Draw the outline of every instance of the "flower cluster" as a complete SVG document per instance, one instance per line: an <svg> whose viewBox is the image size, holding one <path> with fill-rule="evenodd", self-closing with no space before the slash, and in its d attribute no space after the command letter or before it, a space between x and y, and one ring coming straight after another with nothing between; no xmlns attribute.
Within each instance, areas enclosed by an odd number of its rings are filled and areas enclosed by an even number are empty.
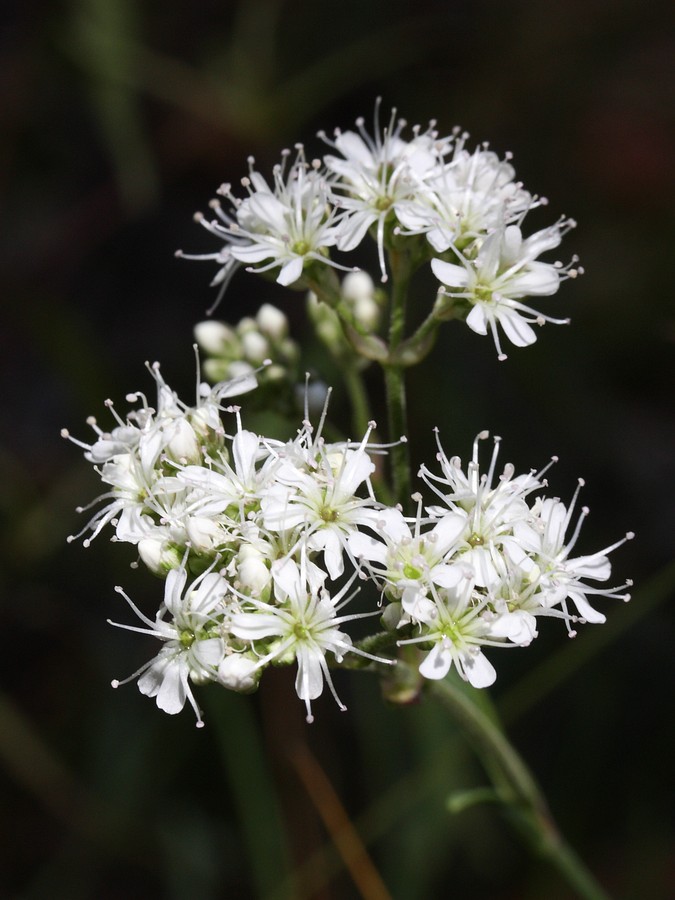
<svg viewBox="0 0 675 900"><path fill-rule="evenodd" d="M588 596L622 597L626 585L605 590L593 585L610 577L608 553L622 542L589 556L572 556L586 508L582 512L568 537L579 490L568 507L558 499L528 498L545 486L544 471L516 477L508 464L497 478L498 438L487 474L481 474L478 459L479 434L466 473L457 457L448 459L439 445L440 475L422 466L419 474L441 503L423 508L421 495L414 518L376 501L371 481L379 448L369 443L373 422L360 442L327 443L322 436L325 412L316 430L307 417L294 439L282 443L243 429L238 407L222 407L222 400L255 386L255 373L209 388L201 385L194 408L181 403L155 366L149 367L157 386L156 409L138 392L127 400L142 403L107 433L90 418L97 439L90 445L76 440L109 489L98 498L99 508L82 531L85 546L109 524L117 541L136 545L139 558L156 574L166 578L164 597L154 619L148 617L118 588L145 626L118 626L157 637L163 644L158 654L125 681L138 678L138 688L167 713L180 712L187 699L202 720L190 685L211 682L244 693L255 689L266 666L297 663L296 691L312 721L311 705L327 683L338 703L326 656L338 663L350 651L381 663L393 663L357 648L342 627L346 622L378 612L341 614L356 575L374 581L387 604L381 621L392 634L391 645L415 644L426 650L419 671L426 678L444 678L453 662L462 677L477 688L491 684L497 676L482 647L526 646L537 635L537 616L561 617L572 635L574 622L603 622L605 617L590 604ZM228 436L220 414L232 415L236 430Z"/></svg>
<svg viewBox="0 0 675 900"><path fill-rule="evenodd" d="M361 653L340 626L362 614L341 615L356 572L339 588L331 584L343 574L348 539L377 507L369 477L375 468L368 443L371 427L360 442L327 443L307 419L293 440L285 442L264 438L242 428L238 407L223 408L220 400L254 387L254 374L201 391L196 407L181 403L155 366L149 367L158 387L156 409L139 393L127 398L142 403L107 434L90 418L97 439L90 445L76 440L109 489L96 500L100 507L81 532L85 546L109 524L114 530L113 540L136 545L139 557L153 573L166 577L164 599L153 621L126 598L146 627L120 626L150 634L163 641L160 653L130 678L167 713L178 713L187 698L202 721L190 684L213 681L237 691L252 691L267 664L298 664L297 690L311 721L311 702L322 693L324 679L335 694L325 656L328 652L339 661L347 651ZM235 417L236 433L228 435L220 417L224 411Z"/></svg>
<svg viewBox="0 0 675 900"><path fill-rule="evenodd" d="M536 340L532 325L566 321L538 313L523 300L556 294L561 282L581 272L575 263L543 262L539 257L557 248L574 221L565 218L527 235L523 225L530 210L546 203L518 183L509 156L502 160L484 144L470 151L466 133L439 134L433 122L405 137L405 122L394 117L380 128L378 102L372 136L358 119L356 130L320 136L331 152L309 162L302 145L285 152L269 183L250 160L242 200L225 184L211 205L215 218L196 217L222 244L215 252L192 258L216 260L220 298L236 268L275 275L281 285L309 291L308 314L314 330L344 376L360 440L327 440L327 398L315 428L308 413L313 389L305 385L304 418L298 431L283 429L296 412L298 347L289 337L286 316L268 303L234 327L208 320L197 325L194 335L207 357L203 371L216 385L198 383L194 406L183 403L165 381L157 364L149 367L158 395L153 407L141 392L126 396L134 407L123 419L107 401L116 425L106 432L91 417L92 443L75 440L106 486L79 536L86 546L108 526L114 541L132 544L141 563L165 581L164 596L154 617L148 616L118 587L142 625L112 624L159 639L160 651L129 678L166 713L178 713L188 701L202 723L192 685L212 682L239 692L253 691L269 665L297 665L296 691L312 721L312 704L327 686L341 709L330 671L352 653L378 664L395 665L398 648L417 661L422 678L441 679L453 668L475 688L491 685L497 674L485 651L531 644L542 616L560 619L572 637L577 623L605 621L595 597L628 599L627 584L603 588L612 571L607 555L633 534L591 555L577 555L576 546L587 509L578 509L580 483L569 504L543 494L548 467L518 476L510 463L498 470L500 440L496 437L487 472L480 470L478 434L467 468L438 445L437 467L422 466L418 473L434 501L415 495L416 515L403 514L410 493L405 431L404 369L425 357L443 320L464 319L475 333L491 335L502 360L501 333L518 348ZM362 370L373 361L384 368L392 445L375 443ZM440 285L413 335L405 335L407 291L415 271L427 263ZM244 428L240 408L224 402L258 387L254 397L266 407L261 432L280 426L287 441ZM370 276L331 257L356 250L368 235L375 240L382 282L377 290ZM356 645L344 627L354 619L380 617L384 631ZM346 612L356 580L370 582L372 602L364 611ZM390 449L393 494L374 458ZM391 297L383 286L391 273Z"/></svg>
<svg viewBox="0 0 675 900"><path fill-rule="evenodd" d="M399 645L414 644L427 651L420 665L420 674L429 679L444 678L453 662L462 678L479 688L491 685L497 676L494 668L483 652L483 647L528 646L537 635L537 617L545 616L563 619L572 637L574 622L604 622L604 615L591 606L589 596L619 597L628 601L627 585L605 589L592 584L610 577L609 552L632 537L632 533L610 547L590 555L572 556L582 521L589 511L584 507L569 535L579 488L568 507L558 499L528 498L545 486L544 471L514 477L514 467L508 463L497 478L496 469L500 440L495 439L489 470L481 475L478 458L478 441L489 436L483 431L475 441L472 459L464 472L459 457L448 459L439 444L440 476L422 465L420 475L442 503L423 509L421 496L417 494L418 512L414 519L404 517L399 509L385 509L372 514L376 536L360 533L348 537L350 551L364 565L388 604L383 619L386 626L409 634L397 640Z"/></svg>
<svg viewBox="0 0 675 900"><path fill-rule="evenodd" d="M388 281L386 251L406 252L417 266L429 261L440 286L431 313L438 321L462 317L476 334L492 334L499 359L505 359L497 326L515 346L523 347L537 340L533 325L568 322L539 312L523 302L524 298L549 296L557 292L561 282L582 272L575 257L567 264L540 261L539 256L558 247L565 233L576 224L566 217L526 237L523 227L526 214L547 201L529 192L517 181L509 154L502 160L484 144L472 150L467 149L468 135L457 130L442 137L432 121L425 130L415 125L409 138L404 137L406 123L392 115L387 125L380 127L378 101L373 136L367 132L360 118L356 130L319 135L332 151L309 163L300 144L293 162L286 150L270 185L249 160L250 174L241 181L248 194L243 200L235 196L230 185L223 185L217 192L228 200L230 208L224 210L219 199L211 202L215 219L197 213L196 220L223 243L219 250L187 258L215 260L220 267L213 283L221 286L219 300L236 267L243 263L256 272L276 271L279 284L300 287L313 280L320 267L346 268L331 256L332 251L350 253L370 234L376 242L382 281Z"/></svg>

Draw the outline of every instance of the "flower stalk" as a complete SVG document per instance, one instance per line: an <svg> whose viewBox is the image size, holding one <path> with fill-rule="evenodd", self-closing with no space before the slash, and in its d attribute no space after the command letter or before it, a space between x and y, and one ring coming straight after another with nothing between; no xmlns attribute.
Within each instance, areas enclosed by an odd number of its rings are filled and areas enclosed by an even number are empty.
<svg viewBox="0 0 675 900"><path fill-rule="evenodd" d="M542 790L525 762L508 740L494 719L476 704L469 691L446 678L440 681L426 683L426 692L447 709L462 730L481 760L498 796L512 815L513 822L533 851L547 859L584 900L608 900L607 894L559 831L550 811Z"/></svg>
<svg viewBox="0 0 675 900"><path fill-rule="evenodd" d="M405 368L399 361L395 361L398 348L404 340L408 295L412 269L409 256L401 251L392 250L389 257L390 261L392 286L390 304L389 341L387 359L382 364L384 371L389 433L390 440L400 442L391 448L391 467L394 492L405 509L410 505L411 484L410 479L411 467L409 447L407 441L407 403L405 381Z"/></svg>

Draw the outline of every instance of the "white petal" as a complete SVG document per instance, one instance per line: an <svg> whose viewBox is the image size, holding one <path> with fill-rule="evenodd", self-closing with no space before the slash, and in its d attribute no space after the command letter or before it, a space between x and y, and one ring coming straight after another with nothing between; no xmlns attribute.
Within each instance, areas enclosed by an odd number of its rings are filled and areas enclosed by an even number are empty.
<svg viewBox="0 0 675 900"><path fill-rule="evenodd" d="M503 307L499 307L496 315L508 339L516 346L521 347L530 345L536 341L536 334L530 325L526 322L524 318L514 311Z"/></svg>
<svg viewBox="0 0 675 900"><path fill-rule="evenodd" d="M273 242L261 238L260 242L249 245L241 245L233 246L231 250L232 256L241 262L251 264L274 258L278 258L280 250Z"/></svg>
<svg viewBox="0 0 675 900"><path fill-rule="evenodd" d="M363 140L356 132L348 131L338 135L335 141L335 145L340 152L348 159L353 159L362 166L369 167L373 167L374 162L372 154Z"/></svg>
<svg viewBox="0 0 675 900"><path fill-rule="evenodd" d="M297 696L303 700L312 700L317 698L321 695L323 688L323 673L320 661L324 655L317 649L300 645L297 650L297 656L298 670L295 684Z"/></svg>
<svg viewBox="0 0 675 900"><path fill-rule="evenodd" d="M269 231L275 233L280 236L286 232L287 228L285 217L287 211L287 207L271 193L262 192L264 193L254 193L248 200L248 211L268 227Z"/></svg>
<svg viewBox="0 0 675 900"><path fill-rule="evenodd" d="M549 264L538 262L531 262L526 270L509 280L508 287L504 292L513 297L532 296L548 296L557 292L560 282L559 272L555 267Z"/></svg>
<svg viewBox="0 0 675 900"><path fill-rule="evenodd" d="M193 645L191 649L197 662L206 670L217 667L220 663L224 656L224 643L222 639L218 638L210 638L204 640L196 641Z"/></svg>
<svg viewBox="0 0 675 900"><path fill-rule="evenodd" d="M586 598L582 593L572 590L570 590L568 595L576 607L581 617L588 622L596 624L604 623L607 619L603 614L591 607Z"/></svg>
<svg viewBox="0 0 675 900"><path fill-rule="evenodd" d="M387 548L385 544L371 537L360 532L356 532L349 535L347 539L347 543L351 552L356 559L362 558L374 562L385 563L387 554Z"/></svg>
<svg viewBox="0 0 675 900"><path fill-rule="evenodd" d="M254 641L283 634L284 625L278 616L271 613L256 612L258 613L237 613L232 616L230 632L243 640Z"/></svg>
<svg viewBox="0 0 675 900"><path fill-rule="evenodd" d="M438 279L447 286L458 287L466 286L468 282L468 272L464 267L434 258L431 262L431 266L432 270Z"/></svg>
<svg viewBox="0 0 675 900"><path fill-rule="evenodd" d="M249 484L255 471L256 458L259 446L259 439L257 435L248 431L239 431L235 436L232 443L233 456L237 473L245 484Z"/></svg>
<svg viewBox="0 0 675 900"><path fill-rule="evenodd" d="M611 574L611 565L609 559L605 556L593 556L581 557L567 561L564 567L574 574L577 578L589 578L603 581L608 579Z"/></svg>
<svg viewBox="0 0 675 900"><path fill-rule="evenodd" d="M275 561L272 565L272 575L275 583L285 595L297 601L307 593L302 582L300 571L297 564L294 560L288 558Z"/></svg>
<svg viewBox="0 0 675 900"><path fill-rule="evenodd" d="M497 231L487 237L483 243L479 252L476 262L476 266L480 271L480 278L483 283L488 283L494 280L499 268L500 257L503 234Z"/></svg>
<svg viewBox="0 0 675 900"><path fill-rule="evenodd" d="M179 713L184 707L186 696L186 688L185 681L187 677L187 665L182 655L177 657L166 667L163 679L156 696L156 701L158 708L171 715Z"/></svg>
<svg viewBox="0 0 675 900"><path fill-rule="evenodd" d="M477 654L469 657L465 655L463 659L464 668L468 681L473 687L482 688L490 686L496 679L496 671L492 665L481 651Z"/></svg>
<svg viewBox="0 0 675 900"><path fill-rule="evenodd" d="M431 532L436 542L434 546L439 555L445 555L457 541L463 532L467 524L467 520L465 516L450 513L444 516L434 527Z"/></svg>
<svg viewBox="0 0 675 900"><path fill-rule="evenodd" d="M344 252L348 252L356 248L362 241L371 225L377 220L377 216L368 210L363 210L350 215L341 222L337 230L337 244L339 249Z"/></svg>
<svg viewBox="0 0 675 900"><path fill-rule="evenodd" d="M471 310L466 319L466 324L476 333L482 335L486 335L488 326L487 319L483 304L477 303Z"/></svg>
<svg viewBox="0 0 675 900"><path fill-rule="evenodd" d="M164 600L164 604L169 611L175 616L182 608L182 596L185 586L187 578L187 571L182 567L171 570L167 575L165 585Z"/></svg>
<svg viewBox="0 0 675 900"><path fill-rule="evenodd" d="M449 671L452 663L452 655L449 648L445 647L443 641L439 641L432 649L425 658L419 667L419 671L422 676L429 679L439 680L445 677Z"/></svg>

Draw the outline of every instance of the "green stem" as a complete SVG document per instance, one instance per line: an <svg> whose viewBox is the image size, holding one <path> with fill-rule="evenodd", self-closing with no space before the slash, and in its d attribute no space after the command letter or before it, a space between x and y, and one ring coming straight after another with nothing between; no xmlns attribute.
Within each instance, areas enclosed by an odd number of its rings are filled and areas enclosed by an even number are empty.
<svg viewBox="0 0 675 900"><path fill-rule="evenodd" d="M468 692L460 689L448 679L427 683L426 690L449 709L481 759L500 797L512 810L516 824L533 850L548 859L575 889L580 897L590 900L607 900L608 896L558 830L550 812L543 793L523 759L509 742L499 727L473 700Z"/></svg>
<svg viewBox="0 0 675 900"><path fill-rule="evenodd" d="M495 793L491 791L484 796L498 800L508 808L512 822L534 853L547 859L583 900L609 900L609 896L599 884L578 855L561 834L548 807L545 796L525 762L508 740L498 723L487 694L446 677L442 680L425 682L425 691L448 709L469 743L477 754L493 784ZM380 652L391 645L394 636L386 631L359 642L359 648L371 652ZM412 665L399 658L396 665L397 680L412 684L419 678L416 665ZM389 673L387 666L375 663L363 664L361 660L344 661L340 667L359 668L386 678ZM477 702L473 694L480 696L484 709Z"/></svg>
<svg viewBox="0 0 675 900"><path fill-rule="evenodd" d="M351 365L342 368L342 374L351 403L353 436L355 440L363 437L372 418L370 410L368 395L366 391L361 372Z"/></svg>
<svg viewBox="0 0 675 900"><path fill-rule="evenodd" d="M408 445L406 440L401 441L400 438L405 437L407 428L407 418L404 376L404 371L402 367L385 365L384 369L388 416L389 440L400 442L390 448L390 456L394 494L397 500L405 510L409 505L409 500L411 491L410 482L410 458Z"/></svg>
<svg viewBox="0 0 675 900"><path fill-rule="evenodd" d="M403 340L405 331L406 308L409 284L412 271L410 261L406 255L393 251L390 254L390 267L392 274L392 288L390 312L389 343L389 355L387 361L383 362L390 441L396 441L407 434L407 416L405 382L405 368L399 363L394 362L396 351ZM404 508L409 504L410 490L410 456L407 442L401 442L392 448L390 453L394 491L397 498Z"/></svg>
<svg viewBox="0 0 675 900"><path fill-rule="evenodd" d="M401 365L408 367L418 364L428 355L434 344L440 324L440 322L432 313L427 316L417 329L414 334L399 345L396 356Z"/></svg>

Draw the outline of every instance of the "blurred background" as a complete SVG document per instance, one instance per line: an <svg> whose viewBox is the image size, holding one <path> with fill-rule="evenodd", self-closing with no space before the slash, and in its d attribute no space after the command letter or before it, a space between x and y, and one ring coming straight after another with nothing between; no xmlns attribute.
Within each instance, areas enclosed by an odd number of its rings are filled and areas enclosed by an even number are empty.
<svg viewBox="0 0 675 900"><path fill-rule="evenodd" d="M493 345L458 325L446 329L428 362L410 377L412 450L417 462L433 459L432 427L439 426L447 453L469 457L472 437L483 428L503 436L503 455L524 471L558 454L550 491L567 500L581 475L590 512L579 549L591 553L634 529L638 538L613 555L614 583L635 579L633 603L600 601L609 621L569 641L554 621L527 652L500 655L494 699L511 737L541 782L560 826L613 897L653 900L675 896L673 830L673 610L675 309L672 290L674 107L672 10L667 2L428 0L371 4L355 0L134 1L130 0L29 1L5 6L0 39L0 195L5 224L0 250L3 292L0 364L3 400L0 583L5 631L0 694L0 896L15 898L245 898L378 898L382 882L393 898L566 898L574 896L546 864L528 855L496 807L476 807L454 816L445 807L450 794L487 781L452 722L427 703L396 709L383 705L376 680L361 674L337 680L350 713L341 715L328 695L315 705L315 724L307 726L288 671L268 672L255 699L202 690L207 727L197 732L190 712L168 718L131 685L114 693L108 683L137 669L155 651L150 642L109 627L105 618L123 618L115 583L154 610L161 587L148 573L127 568L132 555L101 537L87 550L64 539L81 525L73 509L101 491L79 450L58 437L62 426L85 438L87 415L105 416L103 399L152 388L143 361L160 359L168 382L189 398L195 385L191 330L213 300L211 265L175 259L173 251L208 252L214 243L191 221L222 181L239 182L251 153L267 173L283 148L303 140L310 156L324 152L317 130L349 129L360 114L370 121L376 95L412 124L435 118L442 133L459 124L501 155L512 150L519 179L551 202L527 220L532 230L566 213L580 224L564 241L563 260L578 252L587 274L564 285L545 311L573 318L571 327L543 329L536 344L498 365ZM301 298L239 272L217 314L231 323L271 301L288 313L297 340L308 335ZM368 887L356 887L330 834L344 815L374 870Z"/></svg>

